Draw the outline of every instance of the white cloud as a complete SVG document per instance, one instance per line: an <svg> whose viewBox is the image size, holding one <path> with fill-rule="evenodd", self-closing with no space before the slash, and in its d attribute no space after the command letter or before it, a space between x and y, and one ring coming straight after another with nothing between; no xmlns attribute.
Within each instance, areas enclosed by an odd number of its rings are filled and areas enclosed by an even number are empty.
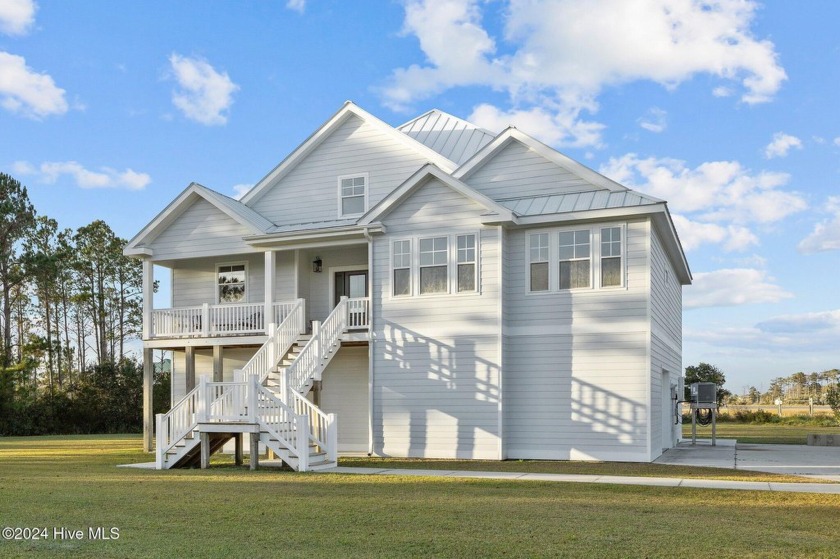
<svg viewBox="0 0 840 559"><path fill-rule="evenodd" d="M796 192L781 190L790 180L789 174L773 172L752 172L735 161L706 162L692 169L684 161L664 158L641 158L632 153L609 160L599 171L623 184L668 201L675 214L675 221L685 248L691 249L707 243L722 244L726 250L743 250L758 243L757 235L747 226L772 224L807 207L805 199Z"/></svg>
<svg viewBox="0 0 840 559"><path fill-rule="evenodd" d="M33 0L3 0L0 4L0 32L10 35L26 35L34 23L35 17L36 6Z"/></svg>
<svg viewBox="0 0 840 559"><path fill-rule="evenodd" d="M717 86L712 91L712 95L720 98L729 97L733 95L733 91L729 88L724 86Z"/></svg>
<svg viewBox="0 0 840 559"><path fill-rule="evenodd" d="M286 4L286 8L290 10L296 11L301 14L304 13L306 5L306 0L288 0Z"/></svg>
<svg viewBox="0 0 840 559"><path fill-rule="evenodd" d="M772 140L766 147L764 152L765 158L770 159L778 157L786 157L792 148L802 149L802 141L797 137L780 132L776 132L773 136Z"/></svg>
<svg viewBox="0 0 840 559"><path fill-rule="evenodd" d="M38 119L54 114L62 114L68 111L68 104L65 98L65 89L58 88L50 75L37 73L26 65L26 61L23 57L0 51L0 105L11 113L18 114L31 118Z"/></svg>
<svg viewBox="0 0 840 559"><path fill-rule="evenodd" d="M234 193L233 198L239 201L254 185L252 184L238 184L234 185L232 189Z"/></svg>
<svg viewBox="0 0 840 559"><path fill-rule="evenodd" d="M671 89L699 74L710 74L726 82L728 88L740 83L742 101L751 104L770 100L786 78L771 42L754 38L751 29L757 4L747 0L720 0L711 3L688 0L592 0L584 3L570 0L509 0L498 38L484 27L483 20L497 9L477 0L408 0L403 32L418 38L426 62L395 70L382 92L386 104L397 110L453 87L482 86L506 92L511 109L491 107L502 115L528 115L537 110L550 110L564 117L547 121L558 129L549 134L575 145L597 145L601 141L589 122L582 129L586 137L575 136L582 128L568 125L568 114L576 121L582 111L596 112L597 97L604 88L637 81L652 81ZM713 93L722 95L721 85Z"/></svg>
<svg viewBox="0 0 840 559"><path fill-rule="evenodd" d="M832 196L827 199L825 206L825 211L834 216L815 224L813 231L804 239L797 246L798 251L805 254L835 250L840 250L840 196Z"/></svg>
<svg viewBox="0 0 840 559"><path fill-rule="evenodd" d="M601 123L584 121L579 118L580 111L558 108L553 111L538 107L526 110L503 111L489 104L481 104L474 109L468 120L482 128L498 132L512 125L547 144L577 147L601 145L601 133L604 127Z"/></svg>
<svg viewBox="0 0 840 559"><path fill-rule="evenodd" d="M731 306L764 303L775 303L794 296L774 283L773 278L769 277L766 271L762 270L746 268L734 268L694 274L693 284L684 291L684 308Z"/></svg>
<svg viewBox="0 0 840 559"><path fill-rule="evenodd" d="M238 90L239 86L232 82L226 72L219 73L204 59L186 57L173 53L169 58L173 76L181 89L173 91L172 98L173 103L187 118L206 125L224 125L227 121L226 114L233 102L232 94Z"/></svg>
<svg viewBox="0 0 840 559"><path fill-rule="evenodd" d="M87 189L102 188L120 188L130 190L142 190L152 181L147 173L140 173L128 168L123 171L119 171L108 167L104 167L97 171L90 171L76 161L53 162L43 162L37 167L26 161L19 161L14 163L12 167L15 172L22 175L33 175L40 181L47 184L54 184L63 176L70 176L78 187Z"/></svg>
<svg viewBox="0 0 840 559"><path fill-rule="evenodd" d="M836 137L835 137L833 141L834 145L840 147L840 136Z"/></svg>
<svg viewBox="0 0 840 559"><path fill-rule="evenodd" d="M653 107L648 110L644 116L639 118L637 121L642 128L654 133L662 133L667 127L667 111L657 107Z"/></svg>

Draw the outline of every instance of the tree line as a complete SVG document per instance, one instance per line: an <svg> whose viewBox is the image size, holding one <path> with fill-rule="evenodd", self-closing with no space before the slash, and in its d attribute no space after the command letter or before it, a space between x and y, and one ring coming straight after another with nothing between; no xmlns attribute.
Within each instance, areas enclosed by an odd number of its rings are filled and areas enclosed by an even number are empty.
<svg viewBox="0 0 840 559"><path fill-rule="evenodd" d="M115 432L138 431L142 426L142 367L127 345L138 337L142 327L142 264L124 256L123 249L127 241L117 236L105 221L98 220L77 229L61 229L56 220L37 213L25 186L8 174L0 173L0 435L78 432ZM166 383L165 373L161 372L158 380Z"/></svg>
<svg viewBox="0 0 840 559"><path fill-rule="evenodd" d="M754 386L750 386L744 394L730 398L732 403L755 404L774 404L779 398L786 404L808 404L810 399L815 404L829 404L829 400L837 389L840 382L840 370L835 369L818 372L805 373L797 372L785 377L778 377L771 380L769 387L766 391L761 391Z"/></svg>

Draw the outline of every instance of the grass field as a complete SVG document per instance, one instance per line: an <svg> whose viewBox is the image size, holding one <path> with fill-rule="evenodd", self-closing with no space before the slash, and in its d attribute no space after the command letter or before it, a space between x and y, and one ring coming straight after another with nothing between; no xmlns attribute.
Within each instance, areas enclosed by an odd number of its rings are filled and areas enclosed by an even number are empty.
<svg viewBox="0 0 840 559"><path fill-rule="evenodd" d="M0 541L1 557L395 557L672 557L684 554L689 544L693 553L718 557L829 557L837 555L836 527L840 521L840 496L537 482L294 473L271 470L252 471L226 466L203 470L156 471L116 468L116 464L146 461L151 457L138 451L140 440L137 436L95 436L87 437L0 438L0 524L4 527L48 528L48 538L35 541ZM119 540L93 541L87 538L88 527L119 528ZM53 529L62 527L86 532L83 540L55 539ZM689 538L696 527L704 536Z"/></svg>
<svg viewBox="0 0 840 559"><path fill-rule="evenodd" d="M831 434L840 435L840 426L829 427L819 426L772 424L749 424L722 422L717 424L717 437L731 439L737 439L739 443L756 444L797 444L802 445L806 444L808 433L821 434ZM705 427L698 426L697 431L698 438L711 438L711 426ZM691 438L691 424L683 423L683 436Z"/></svg>

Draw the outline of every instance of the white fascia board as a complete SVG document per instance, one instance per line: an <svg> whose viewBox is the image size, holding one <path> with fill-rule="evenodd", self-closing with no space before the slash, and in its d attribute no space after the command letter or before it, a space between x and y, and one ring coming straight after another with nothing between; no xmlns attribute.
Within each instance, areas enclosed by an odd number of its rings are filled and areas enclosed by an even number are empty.
<svg viewBox="0 0 840 559"><path fill-rule="evenodd" d="M144 243L151 242L199 198L208 202L220 211L238 223L251 230L256 234L263 232L253 224L223 204L217 203L213 197L204 193L210 189L193 182L148 224L126 244L126 250L139 248Z"/></svg>
<svg viewBox="0 0 840 559"><path fill-rule="evenodd" d="M530 216L520 216L518 220L519 225L525 226L540 225L555 223L579 221L587 221L622 218L629 217L636 217L646 215L651 215L664 212L665 208L664 204L652 204L650 205L599 209Z"/></svg>
<svg viewBox="0 0 840 559"><path fill-rule="evenodd" d="M489 210L497 222L514 222L516 218L513 212L458 180L453 178L449 173L431 164L426 164L417 171L395 190L367 212L359 221L359 225L369 225L380 220L389 213L395 209L415 191L430 179L435 178L460 194Z"/></svg>
<svg viewBox="0 0 840 559"><path fill-rule="evenodd" d="M316 148L337 128L352 116L358 117L412 149L442 168L452 171L456 165L435 151L392 127L380 119L365 111L350 101L346 101L342 107L277 166L263 178L247 193L240 200L243 204L248 205L257 198L266 190L281 179Z"/></svg>
<svg viewBox="0 0 840 559"><path fill-rule="evenodd" d="M660 234L661 239L668 255L678 275L682 285L689 285L693 282L693 277L679 237L669 212L666 207L664 212L656 214L653 219L653 223Z"/></svg>
<svg viewBox="0 0 840 559"><path fill-rule="evenodd" d="M154 251L148 247L138 247L130 248L126 247L122 253L126 256L139 258L150 257L154 256Z"/></svg>
<svg viewBox="0 0 840 559"><path fill-rule="evenodd" d="M629 190L628 188L600 174L515 128L511 127L504 131L460 167L454 171L453 176L460 180L465 180L484 165L493 159L496 154L513 141L518 141L546 159L565 169L597 187L616 192Z"/></svg>
<svg viewBox="0 0 840 559"><path fill-rule="evenodd" d="M242 238L245 242L252 246L277 245L284 245L292 243L315 242L322 244L326 241L342 239L364 239L365 231L372 232L384 232L384 226L376 224L364 227L356 226L349 226L317 230L284 232L266 235L251 236Z"/></svg>

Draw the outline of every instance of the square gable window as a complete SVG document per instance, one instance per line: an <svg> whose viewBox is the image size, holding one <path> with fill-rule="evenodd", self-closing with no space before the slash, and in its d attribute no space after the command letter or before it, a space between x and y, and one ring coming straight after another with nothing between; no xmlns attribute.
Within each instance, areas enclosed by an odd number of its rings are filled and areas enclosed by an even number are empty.
<svg viewBox="0 0 840 559"><path fill-rule="evenodd" d="M338 177L338 186L339 217L357 216L362 214L367 210L368 190L368 174L361 174L359 175L350 175Z"/></svg>

